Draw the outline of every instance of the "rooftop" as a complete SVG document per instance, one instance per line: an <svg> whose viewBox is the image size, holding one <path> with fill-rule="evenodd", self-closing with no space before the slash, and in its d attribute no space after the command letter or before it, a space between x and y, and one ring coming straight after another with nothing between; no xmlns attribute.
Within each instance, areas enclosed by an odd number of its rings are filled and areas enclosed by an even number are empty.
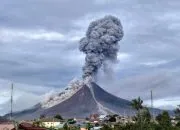
<svg viewBox="0 0 180 130"><path fill-rule="evenodd" d="M64 120L62 120L55 118L41 118L43 119L39 119L43 122L64 122Z"/></svg>

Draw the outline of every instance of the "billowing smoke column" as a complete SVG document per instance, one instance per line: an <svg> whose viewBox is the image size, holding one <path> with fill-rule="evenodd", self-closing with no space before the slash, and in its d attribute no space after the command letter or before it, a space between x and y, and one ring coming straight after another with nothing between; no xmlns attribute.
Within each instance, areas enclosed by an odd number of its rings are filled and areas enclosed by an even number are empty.
<svg viewBox="0 0 180 130"><path fill-rule="evenodd" d="M79 50L85 53L86 55L84 68L83 66L83 77L85 80L91 78L89 79L94 79L94 78L98 72L99 68L100 68L103 66L105 66L106 62L107 61L113 62L117 60L118 44L118 40L119 42L122 38L124 34L123 32L123 28L119 19L113 16L105 16L104 18L91 22L86 33L86 36L80 40ZM107 67L103 68L105 69Z"/></svg>

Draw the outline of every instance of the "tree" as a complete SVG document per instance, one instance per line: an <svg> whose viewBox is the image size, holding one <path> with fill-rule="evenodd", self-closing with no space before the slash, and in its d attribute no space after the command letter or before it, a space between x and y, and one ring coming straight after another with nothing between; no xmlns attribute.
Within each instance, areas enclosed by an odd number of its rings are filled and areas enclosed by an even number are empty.
<svg viewBox="0 0 180 130"><path fill-rule="evenodd" d="M142 106L143 102L143 99L142 101L140 97L136 98L138 99L133 99L131 103L131 106L138 111L143 108L143 104Z"/></svg>
<svg viewBox="0 0 180 130"><path fill-rule="evenodd" d="M62 116L58 114L53 117L57 119L63 120Z"/></svg>
<svg viewBox="0 0 180 130"><path fill-rule="evenodd" d="M47 117L43 114L41 114L40 117L40 119Z"/></svg>
<svg viewBox="0 0 180 130"><path fill-rule="evenodd" d="M120 116L117 114L112 115L115 117L116 117Z"/></svg>
<svg viewBox="0 0 180 130"><path fill-rule="evenodd" d="M139 115L140 113L141 120L145 123L149 123L151 119L151 115L148 108L144 107L145 108L141 109Z"/></svg>
<svg viewBox="0 0 180 130"><path fill-rule="evenodd" d="M90 123L87 123L86 125L86 129L89 130L93 127Z"/></svg>
<svg viewBox="0 0 180 130"><path fill-rule="evenodd" d="M85 118L88 122L89 118L88 117Z"/></svg>
<svg viewBox="0 0 180 130"><path fill-rule="evenodd" d="M66 122L63 127L64 130L69 130L69 128Z"/></svg>
<svg viewBox="0 0 180 130"><path fill-rule="evenodd" d="M169 130L169 126L170 128L172 124L171 125L171 120L168 112L167 111L163 111L161 115L160 113L156 118L156 119L161 126L162 126L164 130L167 130L165 129Z"/></svg>
<svg viewBox="0 0 180 130"><path fill-rule="evenodd" d="M131 106L135 109L136 109L138 113L137 114L135 117L135 118L139 125L140 129L141 130L142 130L142 116L140 114L140 110L144 109L143 108L143 104L142 106L143 102L143 99L142 101L140 97L136 98L138 99L133 99L131 103Z"/></svg>
<svg viewBox="0 0 180 130"><path fill-rule="evenodd" d="M116 122L116 117L112 116L109 118L110 123L111 122Z"/></svg>
<svg viewBox="0 0 180 130"><path fill-rule="evenodd" d="M140 97L136 98L138 99L133 99L131 103L132 108L136 109L138 113L137 114L137 118L141 117L140 116L139 113L140 115L140 110L143 109L143 104L142 106L143 102L143 99L142 101Z"/></svg>
<svg viewBox="0 0 180 130"><path fill-rule="evenodd" d="M33 126L40 127L45 127L43 122L39 120L37 120L33 122Z"/></svg>
<svg viewBox="0 0 180 130"><path fill-rule="evenodd" d="M104 124L102 129L100 130L112 130L112 128L105 124Z"/></svg>
<svg viewBox="0 0 180 130"><path fill-rule="evenodd" d="M100 126L99 123L95 123L96 128L97 127Z"/></svg>
<svg viewBox="0 0 180 130"><path fill-rule="evenodd" d="M176 125L176 126L180 128L180 123L179 121Z"/></svg>
<svg viewBox="0 0 180 130"><path fill-rule="evenodd" d="M175 115L177 120L180 120L180 105L178 105L178 106L174 111Z"/></svg>
<svg viewBox="0 0 180 130"><path fill-rule="evenodd" d="M68 123L71 124L75 124L77 122L73 119L68 119Z"/></svg>

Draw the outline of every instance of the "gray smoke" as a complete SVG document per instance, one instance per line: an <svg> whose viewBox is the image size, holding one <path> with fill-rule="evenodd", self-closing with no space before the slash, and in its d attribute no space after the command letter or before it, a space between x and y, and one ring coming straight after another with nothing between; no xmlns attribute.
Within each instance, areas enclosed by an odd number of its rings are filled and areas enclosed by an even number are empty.
<svg viewBox="0 0 180 130"><path fill-rule="evenodd" d="M118 44L118 40L119 42L122 38L124 34L123 32L123 28L119 19L113 16L105 16L104 18L91 22L86 33L86 36L80 40L79 50L85 53L86 55L84 68L83 66L83 78L85 78L89 77L94 78L98 72L99 68L100 68L103 66L104 66L104 70L106 70L106 65L107 61L113 62L117 60Z"/></svg>

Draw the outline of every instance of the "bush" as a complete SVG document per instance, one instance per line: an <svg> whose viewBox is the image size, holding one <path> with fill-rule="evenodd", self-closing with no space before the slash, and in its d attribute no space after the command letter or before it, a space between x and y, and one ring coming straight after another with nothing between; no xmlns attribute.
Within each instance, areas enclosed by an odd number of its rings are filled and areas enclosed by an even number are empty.
<svg viewBox="0 0 180 130"><path fill-rule="evenodd" d="M109 121L112 122L116 122L116 118L113 116L109 118Z"/></svg>
<svg viewBox="0 0 180 130"><path fill-rule="evenodd" d="M75 124L77 122L73 119L68 119L68 123L71 124Z"/></svg>
<svg viewBox="0 0 180 130"><path fill-rule="evenodd" d="M180 123L179 121L176 125L176 126L180 128Z"/></svg>
<svg viewBox="0 0 180 130"><path fill-rule="evenodd" d="M159 125L161 125L162 126L164 130L167 130L165 129L170 130L168 129L172 126L170 117L167 111L163 111L161 115L160 113L156 118L157 122L158 120Z"/></svg>
<svg viewBox="0 0 180 130"><path fill-rule="evenodd" d="M58 114L53 117L57 119L63 120L62 116Z"/></svg>

